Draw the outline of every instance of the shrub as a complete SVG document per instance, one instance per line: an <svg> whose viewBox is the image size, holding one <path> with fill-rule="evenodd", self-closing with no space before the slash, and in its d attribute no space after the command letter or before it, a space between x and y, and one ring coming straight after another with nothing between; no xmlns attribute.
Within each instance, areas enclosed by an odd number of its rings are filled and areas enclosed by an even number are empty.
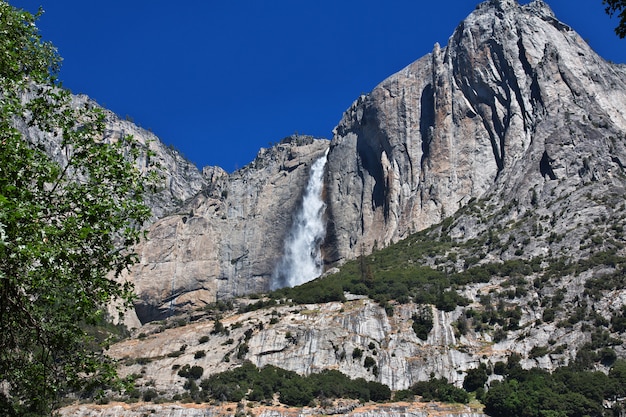
<svg viewBox="0 0 626 417"><path fill-rule="evenodd" d="M189 378L197 380L198 379L202 376L204 371L202 367L194 365L194 366L191 367L189 371Z"/></svg>
<svg viewBox="0 0 626 417"><path fill-rule="evenodd" d="M416 335L422 340L427 340L429 334L432 329L433 325L432 313L430 307L424 307L419 311L411 316L413 321L412 327Z"/></svg>
<svg viewBox="0 0 626 417"><path fill-rule="evenodd" d="M463 388L468 391L472 392L484 387L484 386L488 379L487 370L485 364L481 363L478 368L468 370L463 382Z"/></svg>
<svg viewBox="0 0 626 417"><path fill-rule="evenodd" d="M157 398L158 396L158 394L156 390L154 389L148 389L144 391L142 396L144 401L147 402L149 402Z"/></svg>
<svg viewBox="0 0 626 417"><path fill-rule="evenodd" d="M236 357L238 358L236 359L244 359L245 355L248 353L249 349L247 343L242 343L238 348Z"/></svg>
<svg viewBox="0 0 626 417"><path fill-rule="evenodd" d="M365 359L364 363L364 367L368 369L376 365L376 361L370 356L367 356Z"/></svg>
<svg viewBox="0 0 626 417"><path fill-rule="evenodd" d="M393 397L393 401L396 402L408 401L410 402L414 400L414 395L412 391L408 389L403 389L405 390L400 390L396 391Z"/></svg>
<svg viewBox="0 0 626 417"><path fill-rule="evenodd" d="M185 378L196 380L200 378L203 374L204 373L204 369L200 366L195 365L193 366L186 364L178 371L178 375Z"/></svg>
<svg viewBox="0 0 626 417"><path fill-rule="evenodd" d="M418 382L411 387L413 394L421 396L424 401L438 401L456 403L469 403L469 396L467 392L450 384L446 378L443 377L439 379L432 378L428 381L422 381Z"/></svg>

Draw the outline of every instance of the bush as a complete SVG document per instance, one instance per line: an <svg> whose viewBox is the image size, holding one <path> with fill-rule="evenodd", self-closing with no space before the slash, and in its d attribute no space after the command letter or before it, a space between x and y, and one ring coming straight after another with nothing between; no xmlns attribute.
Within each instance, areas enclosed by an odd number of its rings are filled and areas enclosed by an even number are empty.
<svg viewBox="0 0 626 417"><path fill-rule="evenodd" d="M376 365L376 361L370 356L367 356L365 359L364 363L364 367L368 369Z"/></svg>
<svg viewBox="0 0 626 417"><path fill-rule="evenodd" d="M178 371L178 375L185 378L196 380L200 378L203 375L204 369L200 366L195 365L190 367L190 365L186 364Z"/></svg>
<svg viewBox="0 0 626 417"><path fill-rule="evenodd" d="M236 354L237 359L244 359L249 350L247 343L243 343L241 344L240 344L237 351L237 356Z"/></svg>
<svg viewBox="0 0 626 417"><path fill-rule="evenodd" d="M414 396L413 392L409 389L404 389L406 390L400 390L396 391L393 397L393 401L396 402L408 401L411 402L414 400Z"/></svg>
<svg viewBox="0 0 626 417"><path fill-rule="evenodd" d="M196 380L200 378L203 374L204 373L204 369L200 366L195 365L191 367L189 371L189 378Z"/></svg>
<svg viewBox="0 0 626 417"><path fill-rule="evenodd" d="M158 394L156 390L154 389L148 389L144 391L142 397L144 402L149 402L157 398L158 396Z"/></svg>
<svg viewBox="0 0 626 417"><path fill-rule="evenodd" d="M416 335L422 340L427 340L429 334L432 329L433 325L432 312L429 307L423 307L416 313L412 315L413 322L412 327Z"/></svg>
<svg viewBox="0 0 626 417"><path fill-rule="evenodd" d="M469 396L467 392L450 384L446 378L443 377L439 379L432 378L428 381L422 381L418 382L411 387L413 394L421 396L424 401L437 401L453 403L469 403Z"/></svg>
<svg viewBox="0 0 626 417"><path fill-rule="evenodd" d="M468 370L463 382L463 388L468 391L472 392L477 390L483 388L488 379L487 370L485 364L481 363L478 368Z"/></svg>
<svg viewBox="0 0 626 417"><path fill-rule="evenodd" d="M361 401L386 401L391 398L391 390L386 386L376 382L369 382L362 378L353 380L336 370L327 370L307 377L303 377L292 371L288 371L274 366L268 365L260 370L249 361L245 361L242 366L219 374L212 375L200 383L205 400L214 399L221 401L239 401L247 396L248 401L256 401L271 400L276 393L280 393L280 401L287 405L298 406L307 405L316 398L346 398L357 399Z"/></svg>

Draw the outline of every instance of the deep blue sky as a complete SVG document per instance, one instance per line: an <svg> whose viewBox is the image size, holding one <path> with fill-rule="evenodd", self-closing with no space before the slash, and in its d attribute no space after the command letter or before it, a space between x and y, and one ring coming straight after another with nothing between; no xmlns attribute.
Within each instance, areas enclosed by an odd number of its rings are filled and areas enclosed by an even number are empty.
<svg viewBox="0 0 626 417"><path fill-rule="evenodd" d="M84 93L122 117L129 116L139 125L156 133L164 143L173 145L199 166L218 165L231 172L251 162L258 150L295 132L331 138L332 130L348 107L361 93L368 92L384 79L430 51L436 41L443 46L459 22L471 12L480 1L464 0L421 1L417 0L177 0L7 0L14 6L35 12L40 5L46 11L38 24L44 38L55 44L64 60L60 78L73 93ZM574 28L603 58L626 64L626 40L620 40L612 32L616 22L606 15L601 0L547 0L557 17Z"/></svg>

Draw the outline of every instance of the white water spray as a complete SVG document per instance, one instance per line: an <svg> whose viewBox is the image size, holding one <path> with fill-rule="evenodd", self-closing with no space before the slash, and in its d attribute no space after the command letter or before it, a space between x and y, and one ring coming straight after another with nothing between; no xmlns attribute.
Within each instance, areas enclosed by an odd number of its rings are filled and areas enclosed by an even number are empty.
<svg viewBox="0 0 626 417"><path fill-rule="evenodd" d="M291 287L302 284L316 278L323 272L320 246L326 231L323 217L326 206L322 199L323 178L324 170L327 160L328 149L324 156L315 161L311 168L311 174L303 198L302 205L297 214L284 246L284 254L273 275L271 286L272 290L287 286Z"/></svg>

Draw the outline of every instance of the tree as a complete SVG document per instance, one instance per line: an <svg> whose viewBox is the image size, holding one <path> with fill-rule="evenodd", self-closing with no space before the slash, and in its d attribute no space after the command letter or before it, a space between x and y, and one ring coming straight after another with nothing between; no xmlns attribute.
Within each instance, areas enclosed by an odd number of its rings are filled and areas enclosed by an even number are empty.
<svg viewBox="0 0 626 417"><path fill-rule="evenodd" d="M626 37L626 0L603 0L603 4L606 5L605 11L611 17L615 15L616 13L620 20L618 25L615 29L615 33L621 38Z"/></svg>
<svg viewBox="0 0 626 417"><path fill-rule="evenodd" d="M115 367L86 329L105 320L107 308L114 301L122 307L129 305L133 296L131 285L117 280L121 272L135 262L137 257L130 249L142 237L140 228L151 213L142 201L147 181L131 162L144 152L130 137L109 144L103 140L104 115L98 107L87 105L73 105L71 94L56 81L60 58L52 44L42 41L35 23L42 11L35 15L19 10L0 0L0 171L0 387L0 416L50 415L63 395L75 390L97 391L102 384L115 380Z"/></svg>
<svg viewBox="0 0 626 417"><path fill-rule="evenodd" d="M484 387L484 386L488 379L486 364L480 363L479 367L468 370L463 382L463 388L469 392L472 392Z"/></svg>

